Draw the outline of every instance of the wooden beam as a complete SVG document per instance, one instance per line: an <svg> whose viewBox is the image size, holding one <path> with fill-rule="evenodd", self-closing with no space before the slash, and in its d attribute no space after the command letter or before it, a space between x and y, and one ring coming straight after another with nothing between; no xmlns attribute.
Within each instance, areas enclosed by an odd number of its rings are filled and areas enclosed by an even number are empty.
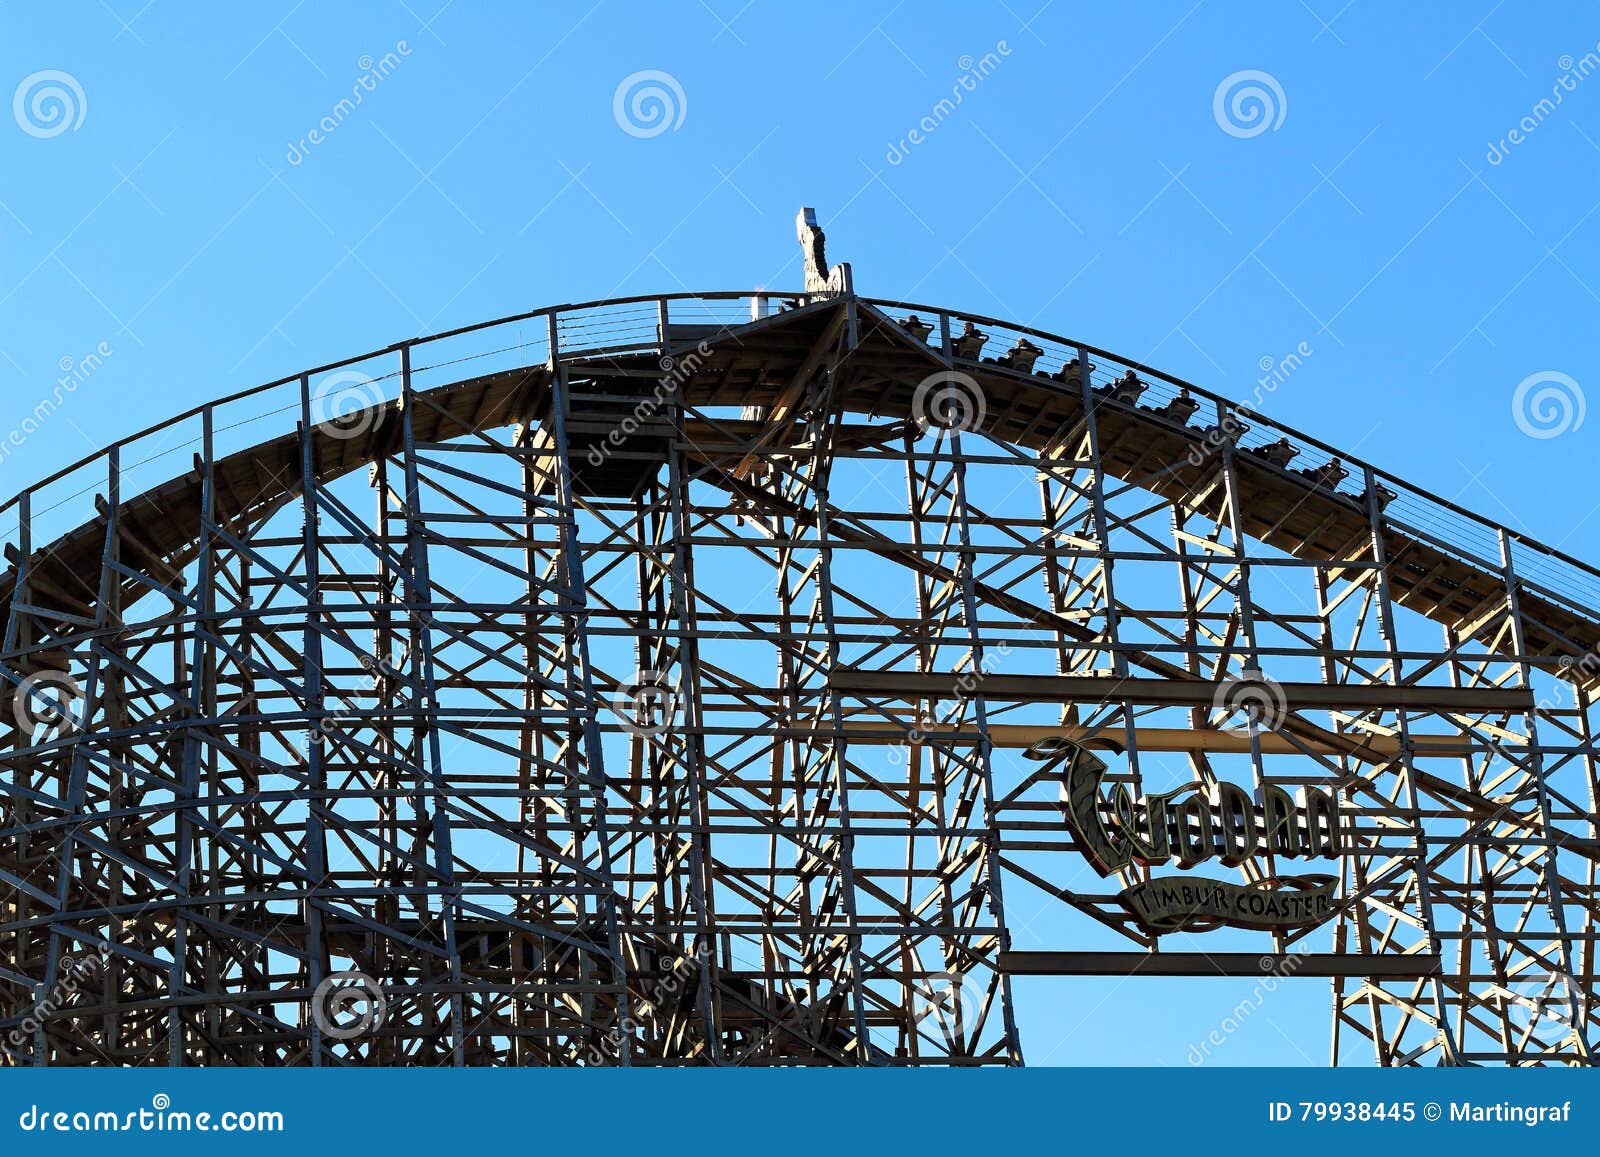
<svg viewBox="0 0 1600 1157"><path fill-rule="evenodd" d="M977 679L966 673L842 670L829 675L831 688L849 693L911 699L971 697L976 686L987 698L1017 702L1092 703L1122 700L1157 706L1204 707L1225 701L1233 685L1225 682L1169 678L991 674ZM1395 709L1473 711L1532 711L1534 703L1531 689L1365 684L1275 683L1287 710L1387 708Z"/></svg>
<svg viewBox="0 0 1600 1157"><path fill-rule="evenodd" d="M998 969L1012 975L1100 976L1240 977L1267 976L1322 978L1350 976L1390 979L1411 979L1431 977L1442 974L1442 957L1437 954L1413 954L1193 952L1166 953L1066 951L1014 951L999 953Z"/></svg>
<svg viewBox="0 0 1600 1157"><path fill-rule="evenodd" d="M790 420L795 409L803 398L808 384L833 346L848 317L848 309L841 303L804 360L764 417L765 429L751 444L748 451L732 472L735 478L746 479L758 463L762 449L783 434L796 428Z"/></svg>
<svg viewBox="0 0 1600 1157"><path fill-rule="evenodd" d="M1135 738L1140 751L1221 754L1248 754L1251 749L1248 735L1222 730L1148 727L1136 729ZM904 726L888 719L880 721L847 721L842 728L851 743L898 746L926 741L976 743L979 737L975 728L952 729L936 725L922 727L913 738L909 719ZM1105 731L1074 724L1043 725L989 724L988 732L992 745L1001 749L1026 749L1047 738L1060 737L1080 741L1092 735L1105 735ZM1466 756L1479 749L1476 742L1467 736L1412 733L1413 752L1421 756ZM1309 738L1296 741L1269 731L1258 736L1263 755L1301 755L1308 749L1316 755L1338 756L1346 749ZM1396 736L1362 733L1365 744L1373 751L1389 757L1399 754L1399 742ZM1114 737L1121 741L1124 734L1119 728Z"/></svg>

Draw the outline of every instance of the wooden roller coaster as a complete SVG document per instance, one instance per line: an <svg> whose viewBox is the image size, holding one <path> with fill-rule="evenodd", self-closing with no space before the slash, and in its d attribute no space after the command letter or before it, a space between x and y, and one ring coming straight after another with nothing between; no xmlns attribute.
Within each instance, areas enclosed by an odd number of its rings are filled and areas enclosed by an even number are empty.
<svg viewBox="0 0 1600 1157"><path fill-rule="evenodd" d="M1333 985L1332 1062L1360 1040L1379 1064L1590 1064L1596 1023L1596 688L1600 680L1600 573L1224 398L1103 350L990 318L856 295L848 266L826 267L814 217L800 217L809 271L804 292L684 294L549 308L402 344L218 400L92 456L0 506L6 561L0 592L0 1054L14 1064L1020 1065L1014 974L1295 974ZM1237 924L1197 910L1155 927L1126 896L1163 869L1136 856L1101 879L1082 855L1085 821L1132 848L1148 837L1125 798L1191 792L1193 837L1227 848L1214 800L1264 798L1278 788L1331 792L1342 838L1324 860L1334 904L1314 922ZM1212 898L1268 895L1302 870L1254 836ZM1062 813L1063 759L1094 747L1109 764L1094 815ZM341 1024L352 974L382 994L356 1032ZM1036 919L1050 932L1046 951L1017 943Z"/></svg>

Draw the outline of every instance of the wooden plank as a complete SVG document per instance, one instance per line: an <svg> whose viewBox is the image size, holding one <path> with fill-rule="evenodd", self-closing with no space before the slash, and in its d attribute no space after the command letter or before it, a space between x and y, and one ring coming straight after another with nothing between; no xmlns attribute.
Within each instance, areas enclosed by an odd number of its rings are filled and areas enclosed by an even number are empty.
<svg viewBox="0 0 1600 1157"><path fill-rule="evenodd" d="M969 698L978 690L989 699L1020 702L1087 703L1121 700L1159 706L1204 707L1224 701L1234 684L1211 681L1168 678L990 674L977 679L966 673L843 670L832 673L829 682L833 689L855 694L908 698ZM1528 688L1462 688L1442 686L1395 686L1372 684L1277 683L1287 710L1318 709L1406 708L1418 710L1531 711L1535 703Z"/></svg>
<svg viewBox="0 0 1600 1157"><path fill-rule="evenodd" d="M1016 951L999 953L998 969L1010 975L1219 977L1289 976L1310 978L1365 977L1392 979L1426 978L1442 974L1442 957L1437 954L1412 954L1193 952L1158 953L1069 951Z"/></svg>
<svg viewBox="0 0 1600 1157"><path fill-rule="evenodd" d="M1251 747L1248 735L1222 730L1147 727L1136 729L1136 741L1140 751L1221 754L1249 754ZM936 726L919 731L916 738L910 737L909 724L903 726L887 719L878 722L846 721L843 730L851 743L898 746L910 743L976 743L980 736L972 726L956 731ZM1053 736L1076 740L1106 733L1080 725L989 724L988 733L994 748L1022 750ZM1413 751L1420 756L1463 756L1479 750L1479 741L1463 735L1412 733ZM1292 755L1306 752L1328 756L1339 756L1346 749L1309 738L1292 739L1269 731L1258 736L1263 755ZM1396 736L1361 733L1362 742L1371 750L1387 757L1399 753L1399 742ZM1114 735L1120 742L1124 733L1119 729Z"/></svg>

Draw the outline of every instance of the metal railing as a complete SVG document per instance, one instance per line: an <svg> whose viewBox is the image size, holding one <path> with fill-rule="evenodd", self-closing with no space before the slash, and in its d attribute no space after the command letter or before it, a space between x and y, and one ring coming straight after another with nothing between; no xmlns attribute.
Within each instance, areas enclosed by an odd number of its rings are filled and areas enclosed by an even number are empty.
<svg viewBox="0 0 1600 1157"><path fill-rule="evenodd" d="M103 493L114 451L126 498L185 473L209 421L219 457L281 435L299 419L301 378L313 378L313 388L339 375L337 386L374 404L394 400L400 393L400 352L411 349L414 388L424 389L498 371L546 364L552 316L562 357L667 350L660 322L665 316L673 330L695 327L734 331L757 317L822 300L799 293L741 290L643 296L551 306L416 338L291 374L211 401L110 444L0 502L0 541L16 542L23 509L31 522L30 540L36 548L90 520L70 514L77 502ZM1343 492L1357 498L1367 469L1391 494L1384 515L1392 525L1496 576L1506 571L1500 543L1507 542L1517 582L1581 616L1600 622L1600 569L1411 484L1388 471L1261 414L1258 399L1231 398L1088 343L976 313L889 299L859 298L894 319L915 314L933 327L929 342L938 343L942 323L958 336L969 322L988 335L984 356L997 357L1023 339L1041 350L1032 372L1040 384L1085 350L1092 362L1091 382L1104 387L1132 370L1147 387L1140 405L1158 406L1185 391L1202 404L1190 423L1197 430L1213 424L1218 405L1249 427L1238 443L1251 450L1285 438L1297 448L1295 471L1340 461L1349 472Z"/></svg>

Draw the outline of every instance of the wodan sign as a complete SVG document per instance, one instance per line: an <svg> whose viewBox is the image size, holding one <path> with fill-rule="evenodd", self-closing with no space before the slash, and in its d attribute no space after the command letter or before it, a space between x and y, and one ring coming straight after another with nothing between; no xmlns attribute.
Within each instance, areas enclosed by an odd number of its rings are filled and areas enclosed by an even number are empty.
<svg viewBox="0 0 1600 1157"><path fill-rule="evenodd" d="M1132 862L1153 867L1172 863L1187 869L1214 858L1227 866L1238 866L1264 853L1293 858L1336 858L1343 854L1334 794L1303 787L1295 798L1276 784L1264 787L1260 806L1244 788L1222 780L1209 787L1195 782L1168 793L1136 797L1126 782L1104 791L1106 763L1080 743L1053 738L1029 750L1033 758L1060 758L1063 764L1061 807L1087 858L1101 875L1109 875ZM1100 741L1120 754L1122 748L1108 741Z"/></svg>
<svg viewBox="0 0 1600 1157"><path fill-rule="evenodd" d="M1278 785L1264 785L1259 802L1241 786L1222 781L1210 785L1198 781L1164 794L1138 795L1125 782L1106 788L1107 763L1084 744L1056 736L1030 747L1026 756L1061 768L1061 811L1082 852L1099 874L1106 877L1130 866L1193 868L1212 859L1235 868L1263 855L1292 859L1337 859L1345 852L1334 792L1303 786L1294 797ZM1223 926L1268 930L1308 927L1332 916L1336 878L1328 874L1275 877L1246 884L1199 877L1152 877L1125 888L1117 899L1150 932L1201 931ZM1121 745L1102 739L1098 744L1121 755Z"/></svg>

